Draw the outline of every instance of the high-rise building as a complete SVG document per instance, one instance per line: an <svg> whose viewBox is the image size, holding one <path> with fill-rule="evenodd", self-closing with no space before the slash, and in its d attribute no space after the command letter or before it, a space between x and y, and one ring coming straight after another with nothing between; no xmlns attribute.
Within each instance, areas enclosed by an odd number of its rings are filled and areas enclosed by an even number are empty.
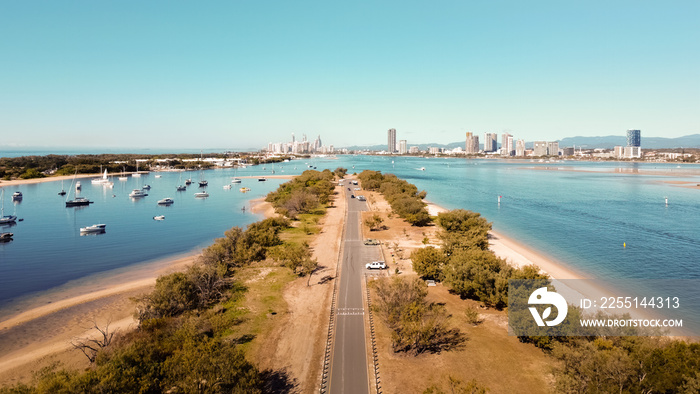
<svg viewBox="0 0 700 394"><path fill-rule="evenodd" d="M501 150L501 155L508 156L512 156L514 152L513 141L513 136L508 133L503 133L502 135Z"/></svg>
<svg viewBox="0 0 700 394"><path fill-rule="evenodd" d="M466 133L465 154L477 154L479 151L479 139L477 135L473 135L472 131Z"/></svg>
<svg viewBox="0 0 700 394"><path fill-rule="evenodd" d="M496 152L497 150L497 134L495 133L485 133L484 142L484 152Z"/></svg>
<svg viewBox="0 0 700 394"><path fill-rule="evenodd" d="M392 153L396 152L396 130L392 128L388 130L388 147L387 152Z"/></svg>
<svg viewBox="0 0 700 394"><path fill-rule="evenodd" d="M551 156L558 156L559 154L559 143L560 142L557 141L553 142L548 142L547 145L547 154Z"/></svg>
<svg viewBox="0 0 700 394"><path fill-rule="evenodd" d="M627 146L624 150L626 158L637 158L641 157L641 131L639 130L629 129L631 130L627 130Z"/></svg>
<svg viewBox="0 0 700 394"><path fill-rule="evenodd" d="M535 141L533 144L533 155L536 156L546 156L547 154L547 142L545 141Z"/></svg>
<svg viewBox="0 0 700 394"><path fill-rule="evenodd" d="M399 154L406 154L407 152L407 140L400 140L399 143L399 148L398 150Z"/></svg>
<svg viewBox="0 0 700 394"><path fill-rule="evenodd" d="M525 156L525 140L521 139L518 139L516 142L515 156L521 157Z"/></svg>
<svg viewBox="0 0 700 394"><path fill-rule="evenodd" d="M623 146L619 145L614 147L614 157L619 158L623 157L624 153L624 149Z"/></svg>
<svg viewBox="0 0 700 394"><path fill-rule="evenodd" d="M411 154L415 154L419 153L419 147L417 146L411 146L409 150L409 151Z"/></svg>

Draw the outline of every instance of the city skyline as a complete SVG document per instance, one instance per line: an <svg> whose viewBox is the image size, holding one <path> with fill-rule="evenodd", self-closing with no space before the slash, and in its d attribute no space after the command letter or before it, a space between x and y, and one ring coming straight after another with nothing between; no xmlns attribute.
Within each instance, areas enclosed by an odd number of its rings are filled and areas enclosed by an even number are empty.
<svg viewBox="0 0 700 394"><path fill-rule="evenodd" d="M0 62L0 149L28 147L257 148L292 132L323 136L337 147L382 143L386 130L393 128L408 142L446 144L464 139L465 132L510 134L528 141L555 140L569 136L608 136L631 128L644 130L645 137L676 137L700 133L700 74L700 54L687 48L696 47L700 37L695 21L700 6L697 2L641 3L628 1L575 4L523 4L516 2L472 4L451 1L437 8L415 3L382 2L374 5L307 3L307 7L284 3L272 4L213 2L206 5L166 2L81 3L69 1L37 7L21 2L5 2L0 32L7 39L0 42L4 62Z"/></svg>

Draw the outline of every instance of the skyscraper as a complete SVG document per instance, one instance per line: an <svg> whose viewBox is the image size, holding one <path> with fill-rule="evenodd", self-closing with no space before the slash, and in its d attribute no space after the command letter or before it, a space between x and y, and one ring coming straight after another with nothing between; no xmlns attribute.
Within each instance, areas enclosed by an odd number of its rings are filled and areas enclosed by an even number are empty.
<svg viewBox="0 0 700 394"><path fill-rule="evenodd" d="M485 133L484 142L484 152L496 152L497 150L497 134L495 133Z"/></svg>
<svg viewBox="0 0 700 394"><path fill-rule="evenodd" d="M407 140L400 140L399 142L399 146L398 153L401 154L406 154L407 152Z"/></svg>
<svg viewBox="0 0 700 394"><path fill-rule="evenodd" d="M559 154L559 143L560 142L557 141L553 142L548 142L547 145L547 154L551 156L558 156Z"/></svg>
<svg viewBox="0 0 700 394"><path fill-rule="evenodd" d="M535 141L533 144L534 153L532 154L535 156L546 156L547 154L547 142L545 141Z"/></svg>
<svg viewBox="0 0 700 394"><path fill-rule="evenodd" d="M514 150L513 143L513 136L508 133L503 133L502 135L501 150L501 155L507 156L511 156L512 155Z"/></svg>
<svg viewBox="0 0 700 394"><path fill-rule="evenodd" d="M525 156L525 140L521 139L518 139L516 142L515 156L521 157Z"/></svg>
<svg viewBox="0 0 700 394"><path fill-rule="evenodd" d="M388 130L388 147L387 152L392 153L396 152L396 130L392 128Z"/></svg>
<svg viewBox="0 0 700 394"><path fill-rule="evenodd" d="M625 147L624 152L625 157L630 158L641 158L641 130L629 129L627 132L627 147Z"/></svg>
<svg viewBox="0 0 700 394"><path fill-rule="evenodd" d="M468 154L477 154L479 151L479 138L471 132L467 132L466 134L465 153Z"/></svg>

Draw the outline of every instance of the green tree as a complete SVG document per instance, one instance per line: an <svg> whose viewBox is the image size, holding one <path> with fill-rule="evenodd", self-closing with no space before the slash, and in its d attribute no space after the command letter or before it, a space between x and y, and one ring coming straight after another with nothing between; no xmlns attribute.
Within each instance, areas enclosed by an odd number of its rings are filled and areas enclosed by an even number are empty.
<svg viewBox="0 0 700 394"><path fill-rule="evenodd" d="M447 259L445 255L442 251L431 246L414 250L410 255L414 271L424 279L430 279L440 281L443 279L443 269Z"/></svg>

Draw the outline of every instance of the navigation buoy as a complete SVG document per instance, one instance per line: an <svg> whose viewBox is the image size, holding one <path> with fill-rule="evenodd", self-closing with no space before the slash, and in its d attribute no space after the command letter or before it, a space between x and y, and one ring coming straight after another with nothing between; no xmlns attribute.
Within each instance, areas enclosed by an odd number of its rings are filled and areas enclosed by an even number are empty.
<svg viewBox="0 0 700 394"><path fill-rule="evenodd" d="M502 196L499 195L498 198L498 203L500 204Z"/></svg>
<svg viewBox="0 0 700 394"><path fill-rule="evenodd" d="M668 199L669 198L665 197L665 205L668 206Z"/></svg>
<svg viewBox="0 0 700 394"><path fill-rule="evenodd" d="M623 248L626 248L626 244L627 243L623 242Z"/></svg>

